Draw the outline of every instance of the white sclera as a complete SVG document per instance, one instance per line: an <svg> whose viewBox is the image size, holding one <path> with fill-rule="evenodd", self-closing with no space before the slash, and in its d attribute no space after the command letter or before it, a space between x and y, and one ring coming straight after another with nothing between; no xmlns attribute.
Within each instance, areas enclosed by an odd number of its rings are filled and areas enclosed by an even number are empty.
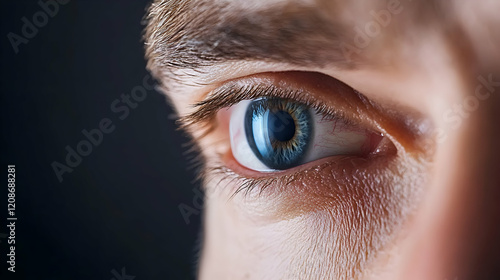
<svg viewBox="0 0 500 280"><path fill-rule="evenodd" d="M350 124L346 124L343 120L337 119L332 119L324 120L322 115L318 114L313 111L312 116L314 124L313 135L309 149L304 161L307 162L331 156L340 155L359 155L363 153L363 147L367 142L370 132L365 129Z"/></svg>

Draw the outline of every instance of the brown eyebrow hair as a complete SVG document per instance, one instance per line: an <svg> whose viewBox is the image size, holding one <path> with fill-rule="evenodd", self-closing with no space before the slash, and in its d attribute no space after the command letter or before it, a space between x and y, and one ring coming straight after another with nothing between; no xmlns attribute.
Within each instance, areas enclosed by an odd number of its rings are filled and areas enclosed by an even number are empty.
<svg viewBox="0 0 500 280"><path fill-rule="evenodd" d="M497 46L500 41L500 36L491 28L480 33L464 28L469 25L463 14L469 14L469 6L462 8L459 2L425 0L419 1L403 0L379 0L363 3L361 11L351 10L352 17L347 23L341 13L356 6L356 1L328 0L312 0L312 5L303 4L307 1L276 1L282 4L269 3L259 9L241 5L245 1L191 0L155 0L149 8L144 21L146 25L144 36L148 66L153 75L161 80L168 73L176 69L198 69L203 66L210 66L223 61L253 60L285 62L296 65L322 67L327 62L341 68L354 68L368 59L373 60L397 57L395 44L415 44L419 40L418 32L434 32L439 33L448 40L451 48L458 52L467 41L475 46L475 56L484 58L485 63L491 62L488 56L498 57L495 47L487 47L482 42L489 41ZM346 57L341 45L347 43L352 47L355 34L353 27L357 24L366 24L371 18L358 18L358 14L367 16L369 12L382 10L392 1L404 4L404 14L391 22L368 48L364 48L361 55L355 54L350 58ZM483 21L493 26L498 19L484 16ZM479 2L473 2L480 14L484 12ZM471 48L462 52L474 52Z"/></svg>
<svg viewBox="0 0 500 280"><path fill-rule="evenodd" d="M345 32L353 30L324 15L315 7L300 5L295 2L278 5L267 5L262 9L244 9L234 5L223 5L216 1L198 1L166 0L153 2L146 17L147 25L144 36L146 44L146 56L149 61L148 68L155 73L157 67L178 69L183 68L195 69L202 66L209 66L221 61L232 61L250 59L272 61L285 61L292 64L323 66L327 61L341 67L353 67L354 63L345 57L341 49L341 42L346 42L346 38L353 38Z"/></svg>

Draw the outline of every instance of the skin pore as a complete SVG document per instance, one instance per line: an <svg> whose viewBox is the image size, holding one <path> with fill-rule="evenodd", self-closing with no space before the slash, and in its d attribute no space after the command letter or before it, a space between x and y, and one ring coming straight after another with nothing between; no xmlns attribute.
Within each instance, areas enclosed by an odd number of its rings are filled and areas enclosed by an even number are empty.
<svg viewBox="0 0 500 280"><path fill-rule="evenodd" d="M178 113L181 126L193 136L204 165L203 176L205 196L203 243L198 273L200 279L494 279L499 277L499 242L500 154L498 121L500 117L500 37L498 16L492 11L500 11L500 5L492 1L370 1L366 3L322 0L299 1L159 0L153 3L148 11L145 35L148 68L162 84L163 90ZM319 158L285 170L261 172L243 165L231 147L230 120L239 101L275 97L299 102L346 123L346 127L371 131L382 136L367 156L337 155Z"/></svg>

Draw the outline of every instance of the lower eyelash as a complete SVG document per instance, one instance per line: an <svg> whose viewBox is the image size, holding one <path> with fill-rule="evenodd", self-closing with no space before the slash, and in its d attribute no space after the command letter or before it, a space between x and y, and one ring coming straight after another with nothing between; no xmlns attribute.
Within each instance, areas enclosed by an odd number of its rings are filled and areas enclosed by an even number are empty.
<svg viewBox="0 0 500 280"><path fill-rule="evenodd" d="M297 179L295 174L271 177L260 177L251 178L240 175L221 162L212 162L210 166L206 166L201 173L200 176L207 185L212 182L211 180L217 179L216 185L220 185L224 182L228 183L228 185L234 184L239 185L237 189L233 191L229 199L231 199L236 195L242 193L246 195L257 188L259 188L259 196L268 186L275 184L285 187Z"/></svg>
<svg viewBox="0 0 500 280"><path fill-rule="evenodd" d="M273 176L248 177L243 175L241 175L226 165L223 161L224 155L218 155L216 160L206 163L200 176L205 184L213 183L212 180L216 180L215 185L219 186L226 182L228 186L232 184L239 186L232 193L229 198L230 199L239 194L248 195L255 190L258 190L257 195L260 196L271 185L279 187L278 192L288 188L290 184L294 183L297 180L303 176L302 171L292 173L282 174L273 173ZM321 172L323 168L327 167L331 164L326 162L314 167L314 172Z"/></svg>

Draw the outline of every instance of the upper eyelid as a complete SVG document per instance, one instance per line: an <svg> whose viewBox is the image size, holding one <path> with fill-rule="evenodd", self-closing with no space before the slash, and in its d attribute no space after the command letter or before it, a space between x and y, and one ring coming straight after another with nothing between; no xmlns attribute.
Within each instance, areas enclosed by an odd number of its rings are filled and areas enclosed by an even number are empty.
<svg viewBox="0 0 500 280"><path fill-rule="evenodd" d="M312 97L311 94L303 89L290 88L286 88L270 84L256 82L252 81L247 83L241 82L230 82L217 88L209 93L205 99L194 104L195 111L179 119L181 126L187 128L197 124L209 122L214 118L217 112L221 109L229 107L238 103L244 100L252 100L261 97L275 97L292 100L303 103L308 106L316 110L318 113L330 116L334 116L343 120L347 123L356 124L352 118L346 116L345 112L332 107L326 106L326 104L317 98Z"/></svg>

